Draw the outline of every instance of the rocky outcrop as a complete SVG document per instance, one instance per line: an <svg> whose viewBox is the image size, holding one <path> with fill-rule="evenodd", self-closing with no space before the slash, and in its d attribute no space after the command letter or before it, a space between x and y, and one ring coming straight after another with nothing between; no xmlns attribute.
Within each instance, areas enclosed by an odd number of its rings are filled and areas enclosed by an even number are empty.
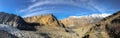
<svg viewBox="0 0 120 38"><path fill-rule="evenodd" d="M54 26L52 27L57 26L62 26L60 22L59 24L59 22L54 15L50 14L46 15L36 16L24 18L26 22L33 23L38 23L43 26Z"/></svg>
<svg viewBox="0 0 120 38"><path fill-rule="evenodd" d="M19 38L15 36L10 34L11 33L5 32L7 31L0 30L0 38Z"/></svg>

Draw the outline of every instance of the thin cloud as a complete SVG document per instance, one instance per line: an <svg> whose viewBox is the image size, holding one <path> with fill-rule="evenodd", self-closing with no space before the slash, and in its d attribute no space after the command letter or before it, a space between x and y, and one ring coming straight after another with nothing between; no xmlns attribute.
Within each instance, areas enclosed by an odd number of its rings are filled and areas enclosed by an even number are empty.
<svg viewBox="0 0 120 38"><path fill-rule="evenodd" d="M31 6L27 6L29 7L21 10L19 11L21 12L34 13L39 13L35 11L37 11L42 12L40 11L45 11L47 8L47 10L51 10L53 9L48 9L48 7L46 7L42 8L42 6L47 4L51 5L60 4L66 4L75 6L84 8L89 9L96 12L96 11L101 12L105 12L103 11L105 8L99 5L97 5L90 2L98 2L95 0L32 0L32 2L36 2L30 5Z"/></svg>

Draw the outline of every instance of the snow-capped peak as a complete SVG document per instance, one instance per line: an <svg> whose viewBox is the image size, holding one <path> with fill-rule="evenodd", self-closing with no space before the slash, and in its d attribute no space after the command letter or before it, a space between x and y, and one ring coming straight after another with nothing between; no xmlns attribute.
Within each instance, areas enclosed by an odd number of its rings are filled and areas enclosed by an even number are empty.
<svg viewBox="0 0 120 38"><path fill-rule="evenodd" d="M76 18L87 17L100 17L104 18L111 15L112 14L90 14L92 15L88 15L80 16L71 16L69 17Z"/></svg>

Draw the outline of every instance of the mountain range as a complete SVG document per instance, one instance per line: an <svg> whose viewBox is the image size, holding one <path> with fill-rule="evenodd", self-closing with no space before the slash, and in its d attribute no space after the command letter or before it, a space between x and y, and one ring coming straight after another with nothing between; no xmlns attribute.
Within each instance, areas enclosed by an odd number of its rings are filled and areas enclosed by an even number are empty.
<svg viewBox="0 0 120 38"><path fill-rule="evenodd" d="M0 34L3 36L0 36L2 38L119 38L120 36L120 29L119 31L120 23L120 11L118 12L117 12L114 14L107 16L101 15L103 16L99 15L83 16L75 17L77 16L71 16L67 18L61 19L63 20L59 20L52 14L42 15L29 17L23 18L20 16L15 15L13 14L9 14L4 12L0 12Z"/></svg>

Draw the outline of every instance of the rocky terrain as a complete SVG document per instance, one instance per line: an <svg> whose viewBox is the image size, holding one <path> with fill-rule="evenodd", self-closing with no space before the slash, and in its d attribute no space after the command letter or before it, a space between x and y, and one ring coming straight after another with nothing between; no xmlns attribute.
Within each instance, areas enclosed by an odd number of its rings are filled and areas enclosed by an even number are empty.
<svg viewBox="0 0 120 38"><path fill-rule="evenodd" d="M8 14L4 12L0 12L0 34L1 34L0 38L120 38L120 29L119 31L120 23L120 12L118 12L114 14L107 17L92 17L90 16L86 17L82 17L76 18L72 17L66 18L60 21L61 20L57 20L57 19L54 15L50 14L46 15L35 16L31 17L23 18L19 16L12 14Z"/></svg>

